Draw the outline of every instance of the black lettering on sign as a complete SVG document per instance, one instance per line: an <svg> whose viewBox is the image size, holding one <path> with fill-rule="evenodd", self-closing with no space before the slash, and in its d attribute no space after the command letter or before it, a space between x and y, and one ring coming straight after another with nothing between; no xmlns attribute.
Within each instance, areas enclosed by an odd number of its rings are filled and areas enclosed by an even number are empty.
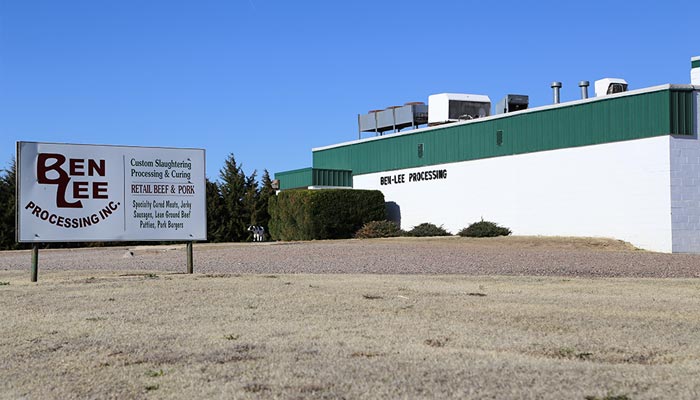
<svg viewBox="0 0 700 400"><path fill-rule="evenodd" d="M415 172L407 174L398 174L380 177L380 185L401 184L408 182L417 182L442 179L447 179L447 169L441 169L439 170L431 170Z"/></svg>

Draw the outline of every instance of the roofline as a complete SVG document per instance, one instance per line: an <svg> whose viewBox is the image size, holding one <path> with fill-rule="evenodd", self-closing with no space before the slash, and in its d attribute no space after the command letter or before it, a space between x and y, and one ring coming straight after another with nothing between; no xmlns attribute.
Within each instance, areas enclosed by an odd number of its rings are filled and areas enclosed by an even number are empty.
<svg viewBox="0 0 700 400"><path fill-rule="evenodd" d="M695 57L691 57L691 61L696 61L700 60L700 56L693 56Z"/></svg>
<svg viewBox="0 0 700 400"><path fill-rule="evenodd" d="M503 118L507 118L511 116L554 109L561 108L611 99L648 93L672 89L700 90L700 86L695 86L688 84L665 84L613 94L582 99L561 103L551 104L503 114L498 114L472 120L410 130L405 132L400 132L382 136L379 136L356 140L320 147L312 148L312 152L325 150L378 140L382 140L398 136L415 134L450 127L458 126Z"/></svg>
<svg viewBox="0 0 700 400"><path fill-rule="evenodd" d="M294 173L303 172L309 170L309 171L313 169L313 167L307 167L303 168L300 168L292 170L277 172L275 172L275 178L277 174L281 174Z"/></svg>
<svg viewBox="0 0 700 400"><path fill-rule="evenodd" d="M313 185L306 188L309 190L313 190L332 189L353 189L353 187L349 186L329 186L317 185Z"/></svg>

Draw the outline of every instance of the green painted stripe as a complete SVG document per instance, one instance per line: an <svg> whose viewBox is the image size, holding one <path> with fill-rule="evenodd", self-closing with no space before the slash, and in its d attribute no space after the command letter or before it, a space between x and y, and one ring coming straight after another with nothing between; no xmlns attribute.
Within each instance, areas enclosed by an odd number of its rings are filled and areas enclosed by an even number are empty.
<svg viewBox="0 0 700 400"><path fill-rule="evenodd" d="M691 68L700 68L700 60L694 60L692 61L691 62Z"/></svg>
<svg viewBox="0 0 700 400"><path fill-rule="evenodd" d="M495 157L646 138L671 134L688 134L693 121L691 91L671 89L620 97L499 118L437 129L351 144L313 152L313 168L351 170L354 175ZM418 144L423 144L423 158L418 155ZM502 144L498 140L497 131L502 131Z"/></svg>

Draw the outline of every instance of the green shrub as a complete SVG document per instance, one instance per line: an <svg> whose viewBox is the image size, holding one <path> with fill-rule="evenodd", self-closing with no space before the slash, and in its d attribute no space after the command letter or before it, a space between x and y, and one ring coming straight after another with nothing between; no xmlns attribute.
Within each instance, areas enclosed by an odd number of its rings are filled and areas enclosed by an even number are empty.
<svg viewBox="0 0 700 400"><path fill-rule="evenodd" d="M401 231L397 225L391 221L383 220L381 221L371 221L365 224L355 233L355 237L363 239L372 238L378 238L395 237L401 235Z"/></svg>
<svg viewBox="0 0 700 400"><path fill-rule="evenodd" d="M303 232L299 231L299 225L306 227L308 226L308 221L304 220L309 216L303 211L309 208L310 198L310 191L302 190L281 191L277 196L271 197L268 206L268 212L271 217L269 224L269 232L272 239L277 240L312 240L311 233L307 231Z"/></svg>
<svg viewBox="0 0 700 400"><path fill-rule="evenodd" d="M325 189L323 190L285 190L270 199L268 210L271 217L269 225L269 231L274 240L304 240L349 238L367 222L375 220L384 220L386 216L384 197L380 190Z"/></svg>
<svg viewBox="0 0 700 400"><path fill-rule="evenodd" d="M407 232L408 236L420 237L441 236L451 236L451 234L445 230L442 226L437 226L433 224L429 223L423 223L416 226L412 229Z"/></svg>
<svg viewBox="0 0 700 400"><path fill-rule="evenodd" d="M474 223L463 229L458 233L459 236L474 237L486 237L507 236L511 234L511 230L505 227L502 227L493 222L482 220L481 221Z"/></svg>

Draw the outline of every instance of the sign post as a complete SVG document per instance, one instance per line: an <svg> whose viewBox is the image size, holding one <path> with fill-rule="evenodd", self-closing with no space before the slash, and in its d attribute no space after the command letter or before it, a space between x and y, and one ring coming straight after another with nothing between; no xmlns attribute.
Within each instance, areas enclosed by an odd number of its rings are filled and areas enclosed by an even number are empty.
<svg viewBox="0 0 700 400"><path fill-rule="evenodd" d="M32 268L32 281L36 281L38 265L38 243L45 242L155 241L188 241L188 272L192 274L192 241L206 240L205 153L204 149L195 149L17 142L18 185L17 206L17 241L33 243Z"/></svg>
<svg viewBox="0 0 700 400"><path fill-rule="evenodd" d="M33 242L32 247L32 255L31 276L31 282L37 282L38 280L38 244Z"/></svg>
<svg viewBox="0 0 700 400"><path fill-rule="evenodd" d="M189 274L193 274L193 242L187 242L187 273Z"/></svg>

